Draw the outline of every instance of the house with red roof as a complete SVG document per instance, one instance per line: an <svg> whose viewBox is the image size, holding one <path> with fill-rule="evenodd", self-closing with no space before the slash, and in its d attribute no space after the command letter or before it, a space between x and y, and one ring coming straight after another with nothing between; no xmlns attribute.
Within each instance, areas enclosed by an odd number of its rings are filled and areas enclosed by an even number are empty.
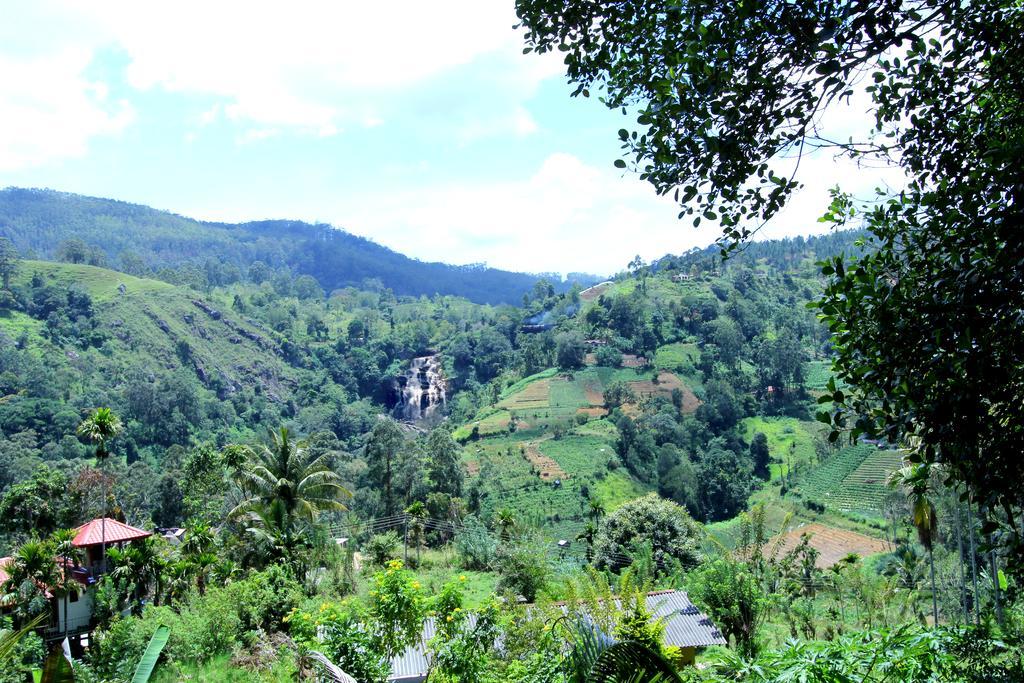
<svg viewBox="0 0 1024 683"><path fill-rule="evenodd" d="M72 593L65 599L55 597L48 587L40 586L51 605L52 615L50 622L46 628L45 637L53 640L63 638L65 634L77 641L81 636L92 630L92 597L87 589L96 583L103 571L103 560L106 549L112 547L122 547L128 543L146 538L153 533L127 525L112 518L93 519L76 529L77 534L72 543L75 547L83 549L85 553L85 562L81 565L59 563L58 568L80 584L82 589L76 593ZM0 558L0 586L10 578L4 568L12 561L11 557ZM5 605L0 605L0 612L4 609Z"/></svg>
<svg viewBox="0 0 1024 683"><path fill-rule="evenodd" d="M75 547L84 549L87 559L86 565L94 571L101 571L105 550L109 547L122 547L126 543L133 541L140 540L152 535L150 532L135 528L111 518L100 518L86 523L76 529L77 534L72 543Z"/></svg>

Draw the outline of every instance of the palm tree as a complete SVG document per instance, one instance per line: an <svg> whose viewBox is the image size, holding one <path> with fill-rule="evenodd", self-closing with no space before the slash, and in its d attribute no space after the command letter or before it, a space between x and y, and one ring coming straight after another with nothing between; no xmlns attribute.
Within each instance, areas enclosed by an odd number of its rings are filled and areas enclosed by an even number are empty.
<svg viewBox="0 0 1024 683"><path fill-rule="evenodd" d="M889 476L888 483L892 487L905 489L910 503L912 523L916 530L920 541L929 553L931 587L934 625L938 626L938 610L935 580L934 541L938 526L935 507L928 496L931 472L929 468L919 464L906 466L895 471Z"/></svg>
<svg viewBox="0 0 1024 683"><path fill-rule="evenodd" d="M604 505L600 500L593 498L589 498L588 518L595 524L599 522L606 512Z"/></svg>
<svg viewBox="0 0 1024 683"><path fill-rule="evenodd" d="M2 587L2 603L12 603L16 606L14 612L19 623L46 611L50 607L45 591L59 581L54 557L45 543L37 540L30 540L21 545L3 570L9 575Z"/></svg>
<svg viewBox="0 0 1024 683"><path fill-rule="evenodd" d="M167 582L166 603L168 606L172 605L174 600L185 595L191 585L193 573L193 566L188 560L178 560L168 565L166 574Z"/></svg>
<svg viewBox="0 0 1024 683"><path fill-rule="evenodd" d="M404 511L408 515L407 530L407 541L410 534L416 549L417 568L420 562L420 551L424 538L428 512L422 501L416 501ZM406 553L407 551L407 542L406 544Z"/></svg>
<svg viewBox="0 0 1024 683"><path fill-rule="evenodd" d="M506 541L509 540L513 532L517 525L517 521L513 512L507 508L502 508L495 513L495 523L499 530L501 539Z"/></svg>
<svg viewBox="0 0 1024 683"><path fill-rule="evenodd" d="M149 592L149 586L153 586L154 601L158 601L160 590L161 572L166 565L166 561L161 552L162 545L164 541L157 536L150 536L143 540L132 544L136 550L139 573L139 584L142 589L140 598L144 598Z"/></svg>
<svg viewBox="0 0 1024 683"><path fill-rule="evenodd" d="M322 512L330 510L342 511L346 509L339 499L352 496L342 485L340 476L328 469L326 456L311 457L304 441L293 441L288 430L282 427L278 432L271 432L272 444L253 451L251 459L238 471L237 479L245 499L229 513L234 518L245 518L252 522L251 533L261 531L281 545L285 554L292 560L303 524L315 524Z"/></svg>
<svg viewBox="0 0 1024 683"><path fill-rule="evenodd" d="M63 598L64 613L64 637L67 638L68 632L68 621L69 599L71 595L77 595L81 592L82 586L73 576L72 569L78 567L82 552L73 543L77 532L73 529L63 529L55 532L50 536L49 542L56 557L60 559L60 569L58 573L58 581L54 586L54 592Z"/></svg>
<svg viewBox="0 0 1024 683"><path fill-rule="evenodd" d="M194 523L186 532L185 539L181 547L181 553L184 559L188 564L200 595L205 595L207 581L217 561L217 555L215 551L217 538L212 528L202 521Z"/></svg>
<svg viewBox="0 0 1024 683"><path fill-rule="evenodd" d="M109 455L107 445L112 440L122 431L123 427L121 420L108 408L101 407L96 409L77 427L77 433L79 437L91 442L96 446L95 455L97 463L97 468L102 470L102 466ZM106 479L104 479L101 527L101 571L106 571L105 521L107 514L107 502L108 495Z"/></svg>
<svg viewBox="0 0 1024 683"><path fill-rule="evenodd" d="M593 558L593 543L597 533L597 528L593 522L588 522L585 528L576 536L576 540L582 540L586 542L586 556L587 562L591 562Z"/></svg>

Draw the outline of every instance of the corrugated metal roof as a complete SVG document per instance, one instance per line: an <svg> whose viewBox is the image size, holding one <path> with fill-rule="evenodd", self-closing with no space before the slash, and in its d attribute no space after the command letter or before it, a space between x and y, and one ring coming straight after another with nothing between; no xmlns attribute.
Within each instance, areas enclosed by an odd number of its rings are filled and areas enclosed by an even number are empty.
<svg viewBox="0 0 1024 683"><path fill-rule="evenodd" d="M664 636L664 644L679 647L703 647L713 645L726 645L727 641L712 620L701 612L689 599L685 592L672 590L653 593L648 595L646 601L647 608L655 618L662 618L665 627Z"/></svg>
<svg viewBox="0 0 1024 683"><path fill-rule="evenodd" d="M687 647L703 647L713 645L724 645L728 643L713 622L692 603L685 592L673 590L652 592L646 596L646 608L654 618L661 618L665 628L663 641L666 646ZM432 617L425 620L419 641L391 660L391 675L388 680L397 683L415 683L423 680L428 668L427 645L436 633L436 621ZM470 614L470 626L475 622L475 615ZM562 612L568 611L565 606L561 605Z"/></svg>
<svg viewBox="0 0 1024 683"><path fill-rule="evenodd" d="M150 532L135 528L110 518L105 518L105 525L101 519L95 519L77 528L77 534L72 544L77 547L82 547L100 545L104 542L109 544L141 539L152 535Z"/></svg>

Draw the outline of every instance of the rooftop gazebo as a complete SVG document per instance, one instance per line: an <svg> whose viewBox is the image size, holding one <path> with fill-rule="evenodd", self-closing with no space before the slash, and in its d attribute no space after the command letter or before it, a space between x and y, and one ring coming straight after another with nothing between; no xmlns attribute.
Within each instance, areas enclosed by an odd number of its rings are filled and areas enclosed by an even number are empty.
<svg viewBox="0 0 1024 683"><path fill-rule="evenodd" d="M103 546L121 546L125 543L150 537L152 533L128 525L111 518L100 518L86 523L76 529L76 535L72 543L76 547L85 549L87 557L87 565L94 568L101 563Z"/></svg>

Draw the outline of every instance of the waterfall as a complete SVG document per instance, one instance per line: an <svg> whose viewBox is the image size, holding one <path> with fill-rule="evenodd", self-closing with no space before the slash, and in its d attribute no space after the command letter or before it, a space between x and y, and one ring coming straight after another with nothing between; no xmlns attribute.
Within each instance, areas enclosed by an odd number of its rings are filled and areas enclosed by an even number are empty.
<svg viewBox="0 0 1024 683"><path fill-rule="evenodd" d="M446 405L446 385L439 356L435 355L412 358L405 374L397 378L396 394L397 398L393 413L396 418L410 422L430 421L439 416Z"/></svg>

